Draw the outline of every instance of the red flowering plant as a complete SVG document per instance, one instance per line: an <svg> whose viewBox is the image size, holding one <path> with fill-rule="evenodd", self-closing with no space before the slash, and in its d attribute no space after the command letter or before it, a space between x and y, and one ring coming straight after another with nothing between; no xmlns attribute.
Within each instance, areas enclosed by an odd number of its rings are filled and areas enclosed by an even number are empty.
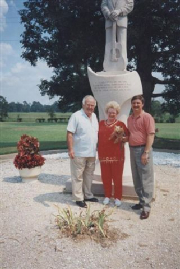
<svg viewBox="0 0 180 269"><path fill-rule="evenodd" d="M24 134L21 138L19 142L17 144L18 154L16 155L13 163L17 169L30 168L28 169L33 168L38 166L42 166L45 162L45 158L39 154L39 142L37 138Z"/></svg>

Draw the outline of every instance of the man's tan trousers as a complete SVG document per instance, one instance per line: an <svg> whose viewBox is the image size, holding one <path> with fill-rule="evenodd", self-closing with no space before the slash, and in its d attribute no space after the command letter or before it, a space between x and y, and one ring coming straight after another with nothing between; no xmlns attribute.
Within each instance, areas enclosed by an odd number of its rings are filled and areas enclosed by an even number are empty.
<svg viewBox="0 0 180 269"><path fill-rule="evenodd" d="M93 174L95 169L95 157L74 157L76 158L70 160L71 173L72 187L72 199L76 201L82 201L85 199L89 199L93 198L93 195L91 191L92 182L93 178Z"/></svg>

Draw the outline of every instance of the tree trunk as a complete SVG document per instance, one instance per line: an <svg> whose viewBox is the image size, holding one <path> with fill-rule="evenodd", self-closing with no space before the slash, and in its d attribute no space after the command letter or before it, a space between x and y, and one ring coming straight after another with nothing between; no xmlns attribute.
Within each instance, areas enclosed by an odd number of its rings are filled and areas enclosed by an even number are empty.
<svg viewBox="0 0 180 269"><path fill-rule="evenodd" d="M155 85L153 80L152 73L152 61L151 38L149 34L149 36L145 36L143 34L140 36L144 36L144 39L142 37L142 39L139 43L137 49L137 71L139 74L141 79L143 91L143 95L145 99L144 111L149 112L151 111L151 100L152 94L154 90ZM143 32L146 30L143 25L141 31Z"/></svg>
<svg viewBox="0 0 180 269"><path fill-rule="evenodd" d="M151 102L152 94L154 90L155 85L156 84L152 83L152 79L149 80L145 79L146 80L142 79L141 79L143 91L143 95L145 99L144 110L149 113L151 112Z"/></svg>

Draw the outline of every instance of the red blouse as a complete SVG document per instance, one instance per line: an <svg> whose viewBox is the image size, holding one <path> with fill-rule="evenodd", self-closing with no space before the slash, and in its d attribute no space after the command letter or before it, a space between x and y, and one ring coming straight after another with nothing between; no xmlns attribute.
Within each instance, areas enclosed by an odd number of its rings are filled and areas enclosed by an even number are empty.
<svg viewBox="0 0 180 269"><path fill-rule="evenodd" d="M120 121L116 121L114 124L108 125L107 125L105 120L103 120L99 122L99 130L98 149L99 161L102 162L109 162L120 161L124 161L124 146L122 142L120 141L117 142L119 143L114 143L114 139L109 139L111 135L114 131L115 126L119 126L123 128L126 136L129 136L129 131L124 123Z"/></svg>

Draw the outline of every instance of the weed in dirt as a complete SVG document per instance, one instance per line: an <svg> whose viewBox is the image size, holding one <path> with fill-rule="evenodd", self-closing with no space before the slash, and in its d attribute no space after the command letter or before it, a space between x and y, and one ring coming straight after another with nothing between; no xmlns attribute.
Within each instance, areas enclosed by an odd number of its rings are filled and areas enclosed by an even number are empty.
<svg viewBox="0 0 180 269"><path fill-rule="evenodd" d="M84 213L82 210L79 214L73 213L70 206L63 208L56 206L58 210L58 213L56 217L56 223L61 232L62 236L70 237L76 241L76 242L80 240L89 239L89 238L102 245L102 247L109 247L113 243L117 242L118 239L125 240L129 235L122 233L117 229L111 230L109 226L110 221L109 217L113 212L112 210L110 211L105 210L105 208L101 210L96 210L91 212L89 205Z"/></svg>

